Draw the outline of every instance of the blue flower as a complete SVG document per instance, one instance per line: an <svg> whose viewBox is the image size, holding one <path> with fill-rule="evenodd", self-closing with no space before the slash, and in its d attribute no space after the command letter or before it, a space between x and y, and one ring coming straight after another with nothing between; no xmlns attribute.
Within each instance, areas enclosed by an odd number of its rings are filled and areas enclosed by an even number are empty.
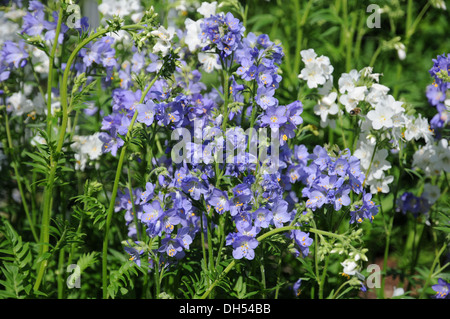
<svg viewBox="0 0 450 319"><path fill-rule="evenodd" d="M293 289L294 294L296 297L300 296L301 292L301 289L300 288L302 280L300 279L298 279L294 284L292 289Z"/></svg>
<svg viewBox="0 0 450 319"><path fill-rule="evenodd" d="M209 194L208 203L213 207L214 207L217 213L222 214L230 210L230 205L228 196L227 192L214 188L210 195Z"/></svg>
<svg viewBox="0 0 450 319"><path fill-rule="evenodd" d="M12 64L16 68L23 67L26 65L28 56L29 56L28 52L24 49L25 43L23 40L21 40L17 43L10 41L5 41L2 50L2 58L4 62L8 64Z"/></svg>
<svg viewBox="0 0 450 319"><path fill-rule="evenodd" d="M117 154L118 149L122 147L124 145L124 141L119 137L117 136L117 132L115 129L112 135L111 135L107 133L103 132L99 134L99 139L103 142L103 146L102 149L103 153L107 153L109 152L114 156L118 155Z"/></svg>
<svg viewBox="0 0 450 319"><path fill-rule="evenodd" d="M161 226L163 231L167 234L171 234L174 230L176 225L180 224L181 223L181 219L176 210L172 208L166 211L160 216Z"/></svg>
<svg viewBox="0 0 450 319"><path fill-rule="evenodd" d="M275 106L278 104L278 100L274 97L275 89L271 87L268 88L264 87L260 87L257 89L256 102L261 108L265 110L269 107L271 106Z"/></svg>
<svg viewBox="0 0 450 319"><path fill-rule="evenodd" d="M272 221L275 227L278 228L283 227L286 222L290 221L291 217L290 213L288 211L288 204L285 200L279 199L274 202L272 208L271 206L271 211L273 216L273 220Z"/></svg>
<svg viewBox="0 0 450 319"><path fill-rule="evenodd" d="M166 237L161 240L161 245L159 249L157 250L160 252L164 252L170 257L176 257L176 255L182 253L184 244L183 243L179 238L174 238Z"/></svg>
<svg viewBox="0 0 450 319"><path fill-rule="evenodd" d="M307 233L303 232L298 229L295 229L290 232L290 236L294 241L296 245L296 247L300 250L301 254L305 257L309 255L309 248L312 244L313 243L313 239L309 237L309 233Z"/></svg>
<svg viewBox="0 0 450 319"><path fill-rule="evenodd" d="M156 200L151 203L143 205L143 213L141 217L141 222L145 224L148 228L151 224L154 224L159 220L163 213L160 202Z"/></svg>
<svg viewBox="0 0 450 319"><path fill-rule="evenodd" d="M273 220L273 216L272 212L268 209L263 207L261 207L256 210L253 214L254 223L256 227L264 228L268 228Z"/></svg>
<svg viewBox="0 0 450 319"><path fill-rule="evenodd" d="M142 249L138 251L137 249L133 247L125 246L124 249L129 255L129 260L135 262L139 267L141 264L141 256L144 252L144 250Z"/></svg>
<svg viewBox="0 0 450 319"><path fill-rule="evenodd" d="M265 113L261 118L261 123L270 126L271 129L276 130L287 121L287 117L285 116L286 112L286 108L283 106L270 106L266 109Z"/></svg>
<svg viewBox="0 0 450 319"><path fill-rule="evenodd" d="M397 199L398 208L403 214L412 213L416 218L420 214L426 214L430 208L430 204L426 198L422 197L418 197L414 195L410 192L404 192L401 197Z"/></svg>
<svg viewBox="0 0 450 319"><path fill-rule="evenodd" d="M249 260L253 260L255 256L255 254L254 250L258 245L259 243L254 237L242 235L238 235L234 239L232 243L233 250L232 254L235 259L240 259L245 258Z"/></svg>
<svg viewBox="0 0 450 319"><path fill-rule="evenodd" d="M152 100L148 100L145 104L139 104L136 106L136 110L138 113L136 120L136 121L140 123L144 123L145 125L149 126L154 123L155 111L155 104Z"/></svg>
<svg viewBox="0 0 450 319"><path fill-rule="evenodd" d="M432 288L436 293L435 298L440 299L450 299L449 295L450 291L450 284L441 278L438 279L438 284L433 285Z"/></svg>

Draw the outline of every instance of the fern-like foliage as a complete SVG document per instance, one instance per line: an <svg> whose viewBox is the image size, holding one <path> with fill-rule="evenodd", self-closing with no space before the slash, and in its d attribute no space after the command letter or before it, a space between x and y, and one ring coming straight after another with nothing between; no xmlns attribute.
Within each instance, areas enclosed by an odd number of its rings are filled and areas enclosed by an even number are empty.
<svg viewBox="0 0 450 319"><path fill-rule="evenodd" d="M103 228L106 221L106 208L104 204L97 198L96 194L102 189L103 185L95 181L91 181L87 180L85 184L84 190L84 194L71 198L78 204L74 208L75 215L80 216L86 216L92 220L93 224L97 226L100 231Z"/></svg>
<svg viewBox="0 0 450 319"><path fill-rule="evenodd" d="M0 229L0 233L3 238L0 248L0 259L2 262L0 282L0 286L4 286L4 290L0 290L0 298L9 298L20 299L25 298L30 294L32 286L32 275L31 266L33 263L33 257L29 242L24 242L12 226L7 220L2 220L2 224Z"/></svg>
<svg viewBox="0 0 450 319"><path fill-rule="evenodd" d="M109 284L107 288L108 294L111 298L115 298L119 292L124 295L128 293L127 285L132 289L134 288L134 283L132 275L138 276L137 268L136 264L132 261L127 261L116 271L112 271L110 275L110 280Z"/></svg>

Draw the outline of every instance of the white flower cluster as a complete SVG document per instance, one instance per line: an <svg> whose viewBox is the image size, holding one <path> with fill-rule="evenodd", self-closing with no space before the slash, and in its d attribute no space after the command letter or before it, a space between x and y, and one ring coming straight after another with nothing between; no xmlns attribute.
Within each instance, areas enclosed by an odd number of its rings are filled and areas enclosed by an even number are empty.
<svg viewBox="0 0 450 319"><path fill-rule="evenodd" d="M76 161L75 165L75 169L79 170L84 171L87 164L92 161L99 159L102 154L102 150L103 142L99 138L99 132L89 136L84 136L76 135L72 138L74 142L71 145L72 150L75 152L74 157Z"/></svg>
<svg viewBox="0 0 450 319"><path fill-rule="evenodd" d="M340 101L345 107L346 111L350 114L357 111L361 105L360 103L365 103L366 114L359 114L361 131L354 155L361 160L361 166L366 175L366 185L370 187L370 193L389 193L389 185L394 180L393 176L387 174L388 170L392 167L387 158L389 153L387 149L379 148L375 149L376 143L387 138L394 149L399 149L401 142L423 139L428 143L432 140L433 134L429 127L428 121L420 115L416 117L405 112L404 103L396 100L389 92L389 88L378 83L380 74L372 74L372 68L368 67L359 71L353 70L347 74L343 74L339 80ZM378 135L378 141L374 136Z"/></svg>
<svg viewBox="0 0 450 319"><path fill-rule="evenodd" d="M104 16L104 18L110 19L116 15L123 17L130 16L134 22L138 22L141 18L143 14L143 8L141 4L140 0L102 0L98 7L99 12Z"/></svg>
<svg viewBox="0 0 450 319"><path fill-rule="evenodd" d="M432 142L428 143L421 147L414 153L413 158L412 166L417 169L419 169L424 172L425 175L430 176L436 176L440 174L444 171L449 174L450 170L450 146L447 139L443 138L438 143Z"/></svg>
<svg viewBox="0 0 450 319"><path fill-rule="evenodd" d="M203 18L195 21L189 18L188 17L185 21L186 32L184 40L188 47L190 52L194 52L198 51L198 61L202 64L202 68L205 72L210 73L215 70L219 70L222 68L217 58L217 54L213 53L206 52L202 52L201 48L207 45L207 43L202 42L200 35L202 31L201 29L201 25L203 22ZM197 10L204 18L208 18L212 15L216 14L217 6L217 2L216 1L209 3L204 1L201 5Z"/></svg>
<svg viewBox="0 0 450 319"><path fill-rule="evenodd" d="M357 146L354 155L360 159L362 171L367 175L365 185L369 186L371 193L381 192L386 194L390 191L389 186L394 180L393 176L388 173L392 166L388 159L389 152L386 148L374 147L382 140L388 140L392 148L398 150L402 142L406 142L423 139L428 145L433 139L433 133L430 129L428 120L420 115L416 116L407 114L403 102L395 100L393 96L389 94L389 88L379 83L381 74L373 72L372 67L367 67L358 71L354 69L347 73L342 73L338 80L338 89L333 88L333 68L328 57L322 56L318 57L313 49L300 51L305 66L298 78L307 81L308 88L317 88L318 93L321 97L314 107L314 113L320 117L320 127L335 127L337 118L346 113L350 115L358 115L360 131ZM428 171L434 168L428 167Z"/></svg>
<svg viewBox="0 0 450 319"><path fill-rule="evenodd" d="M332 66L328 57L322 55L318 57L316 52L312 49L308 49L300 52L300 54L305 65L298 77L300 79L307 81L307 86L310 88L316 88L320 85L324 85L328 81L332 81L332 72L334 71L334 67Z"/></svg>

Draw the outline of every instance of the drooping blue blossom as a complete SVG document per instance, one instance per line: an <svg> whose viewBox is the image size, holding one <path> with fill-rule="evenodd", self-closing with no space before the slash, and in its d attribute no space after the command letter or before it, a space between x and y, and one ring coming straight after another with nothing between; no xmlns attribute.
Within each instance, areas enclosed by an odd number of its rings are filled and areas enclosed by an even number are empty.
<svg viewBox="0 0 450 319"><path fill-rule="evenodd" d="M313 243L313 239L309 237L309 233L306 233L298 229L295 229L290 232L290 238L293 239L295 244L296 244L295 248L297 249L298 253L296 253L297 257L301 254L304 258L305 257L309 255L309 248L312 244Z"/></svg>

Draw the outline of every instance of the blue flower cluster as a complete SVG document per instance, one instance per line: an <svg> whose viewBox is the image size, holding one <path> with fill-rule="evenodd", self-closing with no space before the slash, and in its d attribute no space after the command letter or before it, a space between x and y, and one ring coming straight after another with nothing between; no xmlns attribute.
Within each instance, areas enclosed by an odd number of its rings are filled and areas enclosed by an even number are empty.
<svg viewBox="0 0 450 319"><path fill-rule="evenodd" d="M242 24L229 13L214 15L204 20L201 35L208 44L205 50L212 50L227 71L236 70L229 78L229 103L241 104L242 108L233 108L228 114L227 131L223 132L223 93L214 89L207 92L200 71L189 69L191 54L181 54L172 84L167 79L158 79L140 104L142 91L133 89L133 74L156 72L162 67L160 57L142 52L134 52L130 65L119 65L120 88L113 90L112 113L103 119L104 152L111 152L114 156L125 141L120 137L127 133L131 117L138 111L137 122L146 127L157 127L169 133L180 128L188 129L195 141L188 143L188 154L181 163L176 163L169 157L154 159L152 165L165 168L164 174L159 175L157 181L147 182L145 189L135 188L130 195L128 189L120 193L116 210L124 211L130 237L135 241L142 224L149 238L159 238L160 246L153 253L161 253L165 266L183 257L198 233L205 232L207 223L217 228L221 217L231 221L234 231L227 234L224 245L231 247L233 258L253 260L258 243L257 237L268 231L296 223L296 216L305 212L299 210L299 200L296 195L303 186L302 196L307 198L306 207L315 210L330 204L336 211L350 204L350 191L362 195L361 205L354 205L355 211L351 213L352 221L362 222L364 218L372 219L377 212L377 207L363 189L364 175L360 170L360 161L346 151L333 158L324 148L317 146L310 155L305 145L292 147L288 141L295 136L295 130L302 122L302 102L295 101L285 106L280 105L274 94L282 78L277 70L283 56L281 47L271 42L267 35L255 35L251 33L244 37ZM279 133L278 169L270 172L264 169L269 163L248 151L250 137L243 131L252 126L256 129L267 127ZM285 234L295 244L295 256L307 256L313 241L306 232L296 229ZM226 150L221 161L218 157L226 139ZM203 161L193 161L194 156L201 156ZM166 145L169 153L172 145L169 140ZM132 258L137 259L136 250ZM184 94L178 94L180 87ZM227 183L220 183L225 178Z"/></svg>
<svg viewBox="0 0 450 319"><path fill-rule="evenodd" d="M201 26L202 30L201 37L202 41L209 41L217 47L221 59L225 59L238 49L245 30L242 23L229 12L225 15L221 14L215 15L205 18Z"/></svg>
<svg viewBox="0 0 450 319"><path fill-rule="evenodd" d="M450 81L448 80L450 75L450 53L446 57L444 53L433 60L433 67L428 71L434 80L432 84L428 85L426 93L427 98L430 104L437 108L438 113L430 120L430 126L434 131L436 138L440 138L441 134L440 132L443 127L445 127L449 120L448 111L444 101L449 98L448 94L448 90L450 90Z"/></svg>
<svg viewBox="0 0 450 319"><path fill-rule="evenodd" d="M27 60L29 56L28 52L25 49L25 41L21 40L17 43L12 41L5 41L0 51L0 83L9 79L11 73L14 69L23 68L27 64Z"/></svg>
<svg viewBox="0 0 450 319"><path fill-rule="evenodd" d="M54 11L52 14L54 22L50 22L45 19L45 6L39 1L34 0L30 1L27 14L23 18L23 24L21 33L33 37L43 37L44 40L51 41L55 39L56 30L58 19L58 12ZM58 39L58 43L60 44L63 42L65 33L70 29L62 22L60 33ZM83 19L83 23L85 23L86 19L87 18Z"/></svg>
<svg viewBox="0 0 450 319"><path fill-rule="evenodd" d="M179 128L188 128L194 137L202 137L201 144L189 143L192 149L199 148L204 160L199 163L186 160L178 165L169 158L154 159L154 165L167 167L167 172L159 177L156 183L147 183L145 189L135 188L130 196L128 189L119 194L116 211L124 211L130 237L136 241L141 224L150 238L161 237L161 245L156 251L165 256L165 264L183 257L196 235L208 221L205 215L211 215L214 221L221 215L230 216L236 231L228 234L225 244L231 246L234 258L253 259L258 245L257 235L266 230L285 226L293 220L297 212L294 208L295 202L291 197L283 198L283 194L291 187L288 177L280 172L288 164L282 163L280 171L273 174L261 174L256 171L257 161L247 150L248 140L241 123L243 109L228 117L236 127L222 131L222 118L218 111L224 102L219 92L214 90L205 93L206 85L201 82L201 73L196 70L186 72L189 62L181 59L174 75L176 86L163 79L158 79L140 105L141 90L133 90L131 78L134 73L157 71L160 66L159 57L135 51L130 65L120 65L121 87L113 91L112 102L112 113L103 118L101 138L104 142L104 151L115 155L124 142L121 137L126 134L133 114L138 111L137 122L148 127L154 125L170 131ZM237 83L239 78L230 77L230 94L233 98L231 102L241 102L248 105L251 112L252 101L244 101L243 95L238 93L253 85L246 86L246 81L252 81L259 92L253 91L253 101L264 100L262 90L275 90L281 80L277 70L283 54L281 48L273 44L266 35L257 36L250 34L244 39L242 24L230 14L212 16L204 22L203 31L211 43L210 48L216 46L218 58L224 65L234 62L243 83ZM301 122L302 105L298 100L287 106L280 106L276 100L268 109L266 116L280 116L276 129L291 137L295 135L294 130ZM215 151L223 147L218 145L218 139L204 137L224 134L237 155L231 160L224 155L224 160L215 168L214 157ZM312 241L308 234L298 231L289 234L303 255L307 255ZM240 181L228 189L216 184L218 174ZM264 127L268 122L264 116L255 123L255 127ZM284 143L281 151L284 158L288 161L289 147ZM241 68L246 62L250 69L244 73ZM178 94L176 87L182 87L184 94ZM273 117L269 125L275 130ZM261 110L266 109L261 101ZM225 34L221 39L218 34ZM132 257L137 260L136 253Z"/></svg>
<svg viewBox="0 0 450 319"><path fill-rule="evenodd" d="M414 217L418 217L420 213L421 214L427 214L431 206L429 202L425 197L421 196L419 197L410 192L406 192L401 195L397 200L397 209L403 213L403 214L412 213Z"/></svg>

